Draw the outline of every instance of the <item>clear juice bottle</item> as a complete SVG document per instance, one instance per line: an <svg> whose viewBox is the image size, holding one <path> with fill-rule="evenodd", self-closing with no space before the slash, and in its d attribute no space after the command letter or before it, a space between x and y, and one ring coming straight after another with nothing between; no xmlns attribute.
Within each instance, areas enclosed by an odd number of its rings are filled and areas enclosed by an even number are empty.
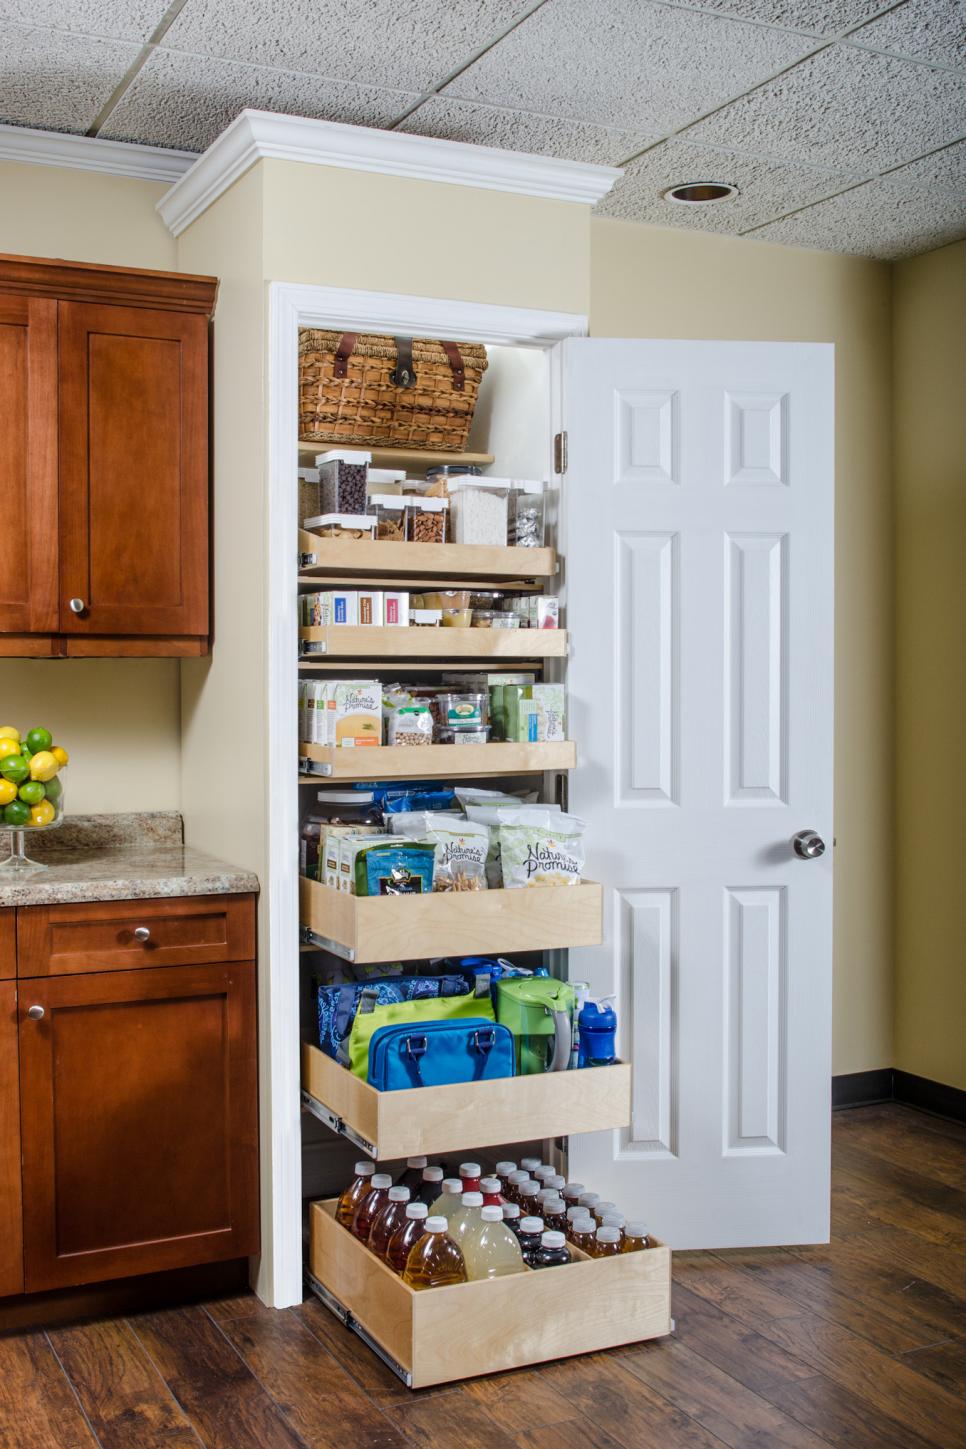
<svg viewBox="0 0 966 1449"><path fill-rule="evenodd" d="M484 1196L478 1191L463 1192L460 1206L449 1218L449 1234L462 1249L462 1240L466 1234L477 1227L480 1222Z"/></svg>
<svg viewBox="0 0 966 1449"><path fill-rule="evenodd" d="M390 1174L375 1173L370 1180L370 1191L362 1199L352 1221L351 1232L363 1242L367 1244L373 1221L388 1201L389 1189L393 1186Z"/></svg>
<svg viewBox="0 0 966 1449"><path fill-rule="evenodd" d="M624 1241L621 1249L624 1253L643 1250L652 1246L647 1227L643 1221L633 1220L625 1223Z"/></svg>
<svg viewBox="0 0 966 1449"><path fill-rule="evenodd" d="M336 1220L342 1225L350 1229L356 1212L362 1200L370 1191L372 1178L375 1172L375 1165L369 1161L361 1161L356 1163L354 1168L355 1176L341 1194L336 1209Z"/></svg>
<svg viewBox="0 0 966 1449"><path fill-rule="evenodd" d="M539 1249L544 1226L542 1218L533 1216L527 1216L522 1218L520 1223L519 1242L525 1264L531 1265L531 1259Z"/></svg>
<svg viewBox="0 0 966 1449"><path fill-rule="evenodd" d="M540 1248L532 1256L529 1263L530 1267L536 1269L546 1268L568 1264L571 1260L565 1237L562 1232L554 1230L546 1230L541 1236Z"/></svg>
<svg viewBox="0 0 966 1449"><path fill-rule="evenodd" d="M480 1190L483 1196L483 1206L497 1206L502 1207L504 1200L502 1196L500 1179L494 1176L480 1178Z"/></svg>
<svg viewBox="0 0 966 1449"><path fill-rule="evenodd" d="M590 1250L591 1257L602 1258L620 1255L622 1251L619 1228L607 1226L599 1226L596 1232L594 1242Z"/></svg>
<svg viewBox="0 0 966 1449"><path fill-rule="evenodd" d="M427 1166L422 1169L420 1184L412 1190L412 1200L420 1200L428 1206L441 1194L444 1176L442 1167L437 1166Z"/></svg>
<svg viewBox="0 0 966 1449"><path fill-rule="evenodd" d="M497 1162L494 1171L494 1175L500 1179L501 1185L501 1192L506 1201L506 1195L505 1190L510 1173L517 1171L517 1164L509 1160L502 1160Z"/></svg>
<svg viewBox="0 0 966 1449"><path fill-rule="evenodd" d="M593 1257L592 1250L597 1229L594 1219L587 1217L571 1220L568 1237L572 1246Z"/></svg>
<svg viewBox="0 0 966 1449"><path fill-rule="evenodd" d="M415 1193L421 1182L423 1169L427 1166L428 1160L424 1155L407 1158L405 1171L399 1177L397 1185L409 1187L411 1194Z"/></svg>
<svg viewBox="0 0 966 1449"><path fill-rule="evenodd" d="M385 1261L390 1240L397 1230L404 1225L406 1208L410 1199L410 1190L408 1186L396 1185L389 1189L387 1203L373 1220L368 1239L368 1248L378 1257Z"/></svg>
<svg viewBox="0 0 966 1449"><path fill-rule="evenodd" d="M481 1210L479 1224L471 1226L461 1240L460 1247L464 1258L468 1281L474 1281L499 1277L523 1271L522 1251L515 1235L503 1222L501 1206L484 1205Z"/></svg>
<svg viewBox="0 0 966 1449"><path fill-rule="evenodd" d="M443 1216L447 1219L461 1206L462 1194L462 1184L460 1178L446 1178L442 1184L442 1191L430 1206L430 1216Z"/></svg>
<svg viewBox="0 0 966 1449"><path fill-rule="evenodd" d="M477 1162L465 1162L460 1164L458 1169L464 1193L469 1192L480 1192L481 1167Z"/></svg>
<svg viewBox="0 0 966 1449"><path fill-rule="evenodd" d="M516 1169L509 1173L505 1182L503 1195L506 1201L519 1202L519 1189L522 1185L530 1180L528 1172L522 1169Z"/></svg>
<svg viewBox="0 0 966 1449"><path fill-rule="evenodd" d="M410 1250L402 1276L403 1282L416 1291L467 1282L465 1262L458 1246L448 1234L445 1217L432 1215L426 1218L422 1235Z"/></svg>
<svg viewBox="0 0 966 1449"><path fill-rule="evenodd" d="M502 1208L503 1219L509 1229L517 1236L519 1235L522 1218L519 1205L515 1203L505 1202Z"/></svg>
<svg viewBox="0 0 966 1449"><path fill-rule="evenodd" d="M409 1253L414 1245L423 1235L428 1214L428 1209L425 1203L412 1201L405 1205L406 1216L404 1224L397 1231L390 1240L385 1259L387 1266L400 1276L404 1271Z"/></svg>

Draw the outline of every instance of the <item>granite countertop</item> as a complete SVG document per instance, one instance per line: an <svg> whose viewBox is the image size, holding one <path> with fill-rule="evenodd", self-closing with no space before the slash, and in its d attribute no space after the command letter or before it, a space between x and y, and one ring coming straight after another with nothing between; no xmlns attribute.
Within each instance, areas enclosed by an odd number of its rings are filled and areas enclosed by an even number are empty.
<svg viewBox="0 0 966 1449"><path fill-rule="evenodd" d="M27 854L49 868L31 873L15 874L0 870L0 908L5 907L195 895L258 892L257 876L183 844L181 817L168 811L145 815L71 817L57 830L25 839ZM0 831L0 860L5 859L8 837Z"/></svg>

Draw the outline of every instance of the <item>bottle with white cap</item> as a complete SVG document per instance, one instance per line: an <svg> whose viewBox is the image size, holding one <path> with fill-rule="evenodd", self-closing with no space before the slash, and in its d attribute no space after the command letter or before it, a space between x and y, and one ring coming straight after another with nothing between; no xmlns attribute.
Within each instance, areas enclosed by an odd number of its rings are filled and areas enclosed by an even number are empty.
<svg viewBox="0 0 966 1449"><path fill-rule="evenodd" d="M444 1178L443 1169L438 1166L425 1166L422 1171L420 1184L412 1191L413 1199L421 1201L428 1206L440 1195Z"/></svg>
<svg viewBox="0 0 966 1449"><path fill-rule="evenodd" d="M478 1191L469 1191L462 1194L461 1205L449 1218L449 1233L457 1244L461 1245L465 1234L477 1227L481 1220L481 1210L483 1206L483 1194Z"/></svg>
<svg viewBox="0 0 966 1449"><path fill-rule="evenodd" d="M339 1198L336 1210L336 1220L342 1225L350 1229L356 1212L362 1200L370 1192L372 1178L375 1172L375 1166L370 1160L356 1162L354 1169L355 1177L344 1190Z"/></svg>
<svg viewBox="0 0 966 1449"><path fill-rule="evenodd" d="M535 1216L525 1216L521 1219L518 1239L525 1263L532 1267L531 1259L540 1248L541 1236L544 1230L544 1224L542 1218Z"/></svg>
<svg viewBox="0 0 966 1449"><path fill-rule="evenodd" d="M442 1183L442 1192L430 1206L430 1216L443 1216L447 1219L461 1206L462 1194L462 1184L460 1178L446 1178Z"/></svg>
<svg viewBox="0 0 966 1449"><path fill-rule="evenodd" d="M389 1190L393 1186L391 1175L384 1173L374 1173L370 1180L370 1190L363 1198L352 1220L351 1232L363 1242L367 1243L373 1222L383 1207L387 1205Z"/></svg>
<svg viewBox="0 0 966 1449"><path fill-rule="evenodd" d="M464 1192L480 1192L481 1165L476 1162L465 1162L460 1164L458 1171Z"/></svg>
<svg viewBox="0 0 966 1449"><path fill-rule="evenodd" d="M427 1166L428 1160L426 1156L407 1157L405 1171L400 1175L397 1185L409 1187L411 1193L415 1193L421 1182L423 1169Z"/></svg>
<svg viewBox="0 0 966 1449"><path fill-rule="evenodd" d="M447 1220L443 1216L431 1215L424 1220L424 1232L410 1251L403 1274L403 1282L415 1290L419 1290L467 1282L465 1263L461 1251L448 1232Z"/></svg>
<svg viewBox="0 0 966 1449"><path fill-rule="evenodd" d="M402 1227L406 1220L405 1211L410 1199L410 1190L408 1186L396 1185L389 1189L387 1203L376 1216L372 1223L368 1240L369 1249L378 1257L385 1260L390 1240L397 1230Z"/></svg>
<svg viewBox="0 0 966 1449"><path fill-rule="evenodd" d="M510 1173L517 1171L517 1165L514 1161L508 1160L501 1160L495 1164L494 1175L501 1180L501 1192L505 1189Z"/></svg>
<svg viewBox="0 0 966 1449"><path fill-rule="evenodd" d="M601 1258L620 1255L622 1251L620 1229L615 1226L604 1225L597 1228L594 1242L590 1250L592 1257Z"/></svg>
<svg viewBox="0 0 966 1449"><path fill-rule="evenodd" d="M387 1266L400 1275L404 1271L410 1250L424 1233L426 1220L429 1214L426 1204L418 1201L406 1203L404 1224L397 1231L390 1240L385 1259Z"/></svg>
<svg viewBox="0 0 966 1449"><path fill-rule="evenodd" d="M541 1159L537 1157L528 1156L520 1159L519 1167L530 1175L534 1174L535 1170L539 1168L543 1165Z"/></svg>
<svg viewBox="0 0 966 1449"><path fill-rule="evenodd" d="M545 1202L542 1209L542 1214L545 1221L545 1227L550 1230L565 1232L567 1224L566 1205L560 1196L548 1198Z"/></svg>
<svg viewBox="0 0 966 1449"><path fill-rule="evenodd" d="M564 1233L556 1230L545 1230L541 1236L541 1244L539 1249L530 1259L530 1268L537 1269L569 1264L571 1260Z"/></svg>
<svg viewBox="0 0 966 1449"><path fill-rule="evenodd" d="M550 1164L545 1163L532 1170L532 1176L544 1186L546 1185L548 1179L556 1175L555 1168Z"/></svg>
<svg viewBox="0 0 966 1449"><path fill-rule="evenodd" d="M503 1204L502 1211L503 1219L509 1229L513 1232L515 1236L519 1236L520 1228L522 1217L519 1205L515 1203L507 1202Z"/></svg>
<svg viewBox="0 0 966 1449"><path fill-rule="evenodd" d="M615 1213L619 1211L617 1204L611 1201L602 1201L598 1200L592 1207L592 1212L600 1226L604 1216L608 1213Z"/></svg>
<svg viewBox="0 0 966 1449"><path fill-rule="evenodd" d="M623 1252L639 1251L651 1247L651 1242L646 1223L639 1220L626 1221L624 1228L624 1241L622 1247Z"/></svg>
<svg viewBox="0 0 966 1449"><path fill-rule="evenodd" d="M571 1219L567 1236L573 1247L591 1256L597 1229L596 1221L588 1215Z"/></svg>
<svg viewBox="0 0 966 1449"><path fill-rule="evenodd" d="M480 1209L480 1220L469 1225L461 1238L459 1246L463 1254L469 1281L494 1278L523 1271L523 1259L521 1249L516 1237L503 1221L501 1208L494 1205L485 1205Z"/></svg>

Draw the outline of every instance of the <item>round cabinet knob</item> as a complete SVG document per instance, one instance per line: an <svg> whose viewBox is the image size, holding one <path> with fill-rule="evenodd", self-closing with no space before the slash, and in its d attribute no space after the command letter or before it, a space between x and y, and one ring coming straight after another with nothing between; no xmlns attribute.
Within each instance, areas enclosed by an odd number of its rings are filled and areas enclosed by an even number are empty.
<svg viewBox="0 0 966 1449"><path fill-rule="evenodd" d="M39 1021L45 1017L45 1010L43 1006L36 1004L30 1006L27 1010L27 1015L30 1019Z"/></svg>
<svg viewBox="0 0 966 1449"><path fill-rule="evenodd" d="M82 615L86 610L86 605L83 599L76 597L69 600L69 609L76 615Z"/></svg>
<svg viewBox="0 0 966 1449"><path fill-rule="evenodd" d="M817 858L823 855L826 849L825 842L819 834L811 828L797 832L792 841L794 851L800 858L808 860Z"/></svg>
<svg viewBox="0 0 966 1449"><path fill-rule="evenodd" d="M150 940L151 933L150 929L144 926L136 927L133 933L134 937L138 942L145 943Z"/></svg>

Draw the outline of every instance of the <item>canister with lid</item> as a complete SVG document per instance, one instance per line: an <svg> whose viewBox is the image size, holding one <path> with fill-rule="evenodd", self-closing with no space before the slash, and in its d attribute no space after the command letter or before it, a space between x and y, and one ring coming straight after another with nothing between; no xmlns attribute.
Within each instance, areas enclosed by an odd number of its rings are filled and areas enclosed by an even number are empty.
<svg viewBox="0 0 966 1449"><path fill-rule="evenodd" d="M371 452L352 450L336 449L317 455L315 461L320 477L320 510L323 514L336 513L360 515L366 513L367 479L368 466L371 461Z"/></svg>

